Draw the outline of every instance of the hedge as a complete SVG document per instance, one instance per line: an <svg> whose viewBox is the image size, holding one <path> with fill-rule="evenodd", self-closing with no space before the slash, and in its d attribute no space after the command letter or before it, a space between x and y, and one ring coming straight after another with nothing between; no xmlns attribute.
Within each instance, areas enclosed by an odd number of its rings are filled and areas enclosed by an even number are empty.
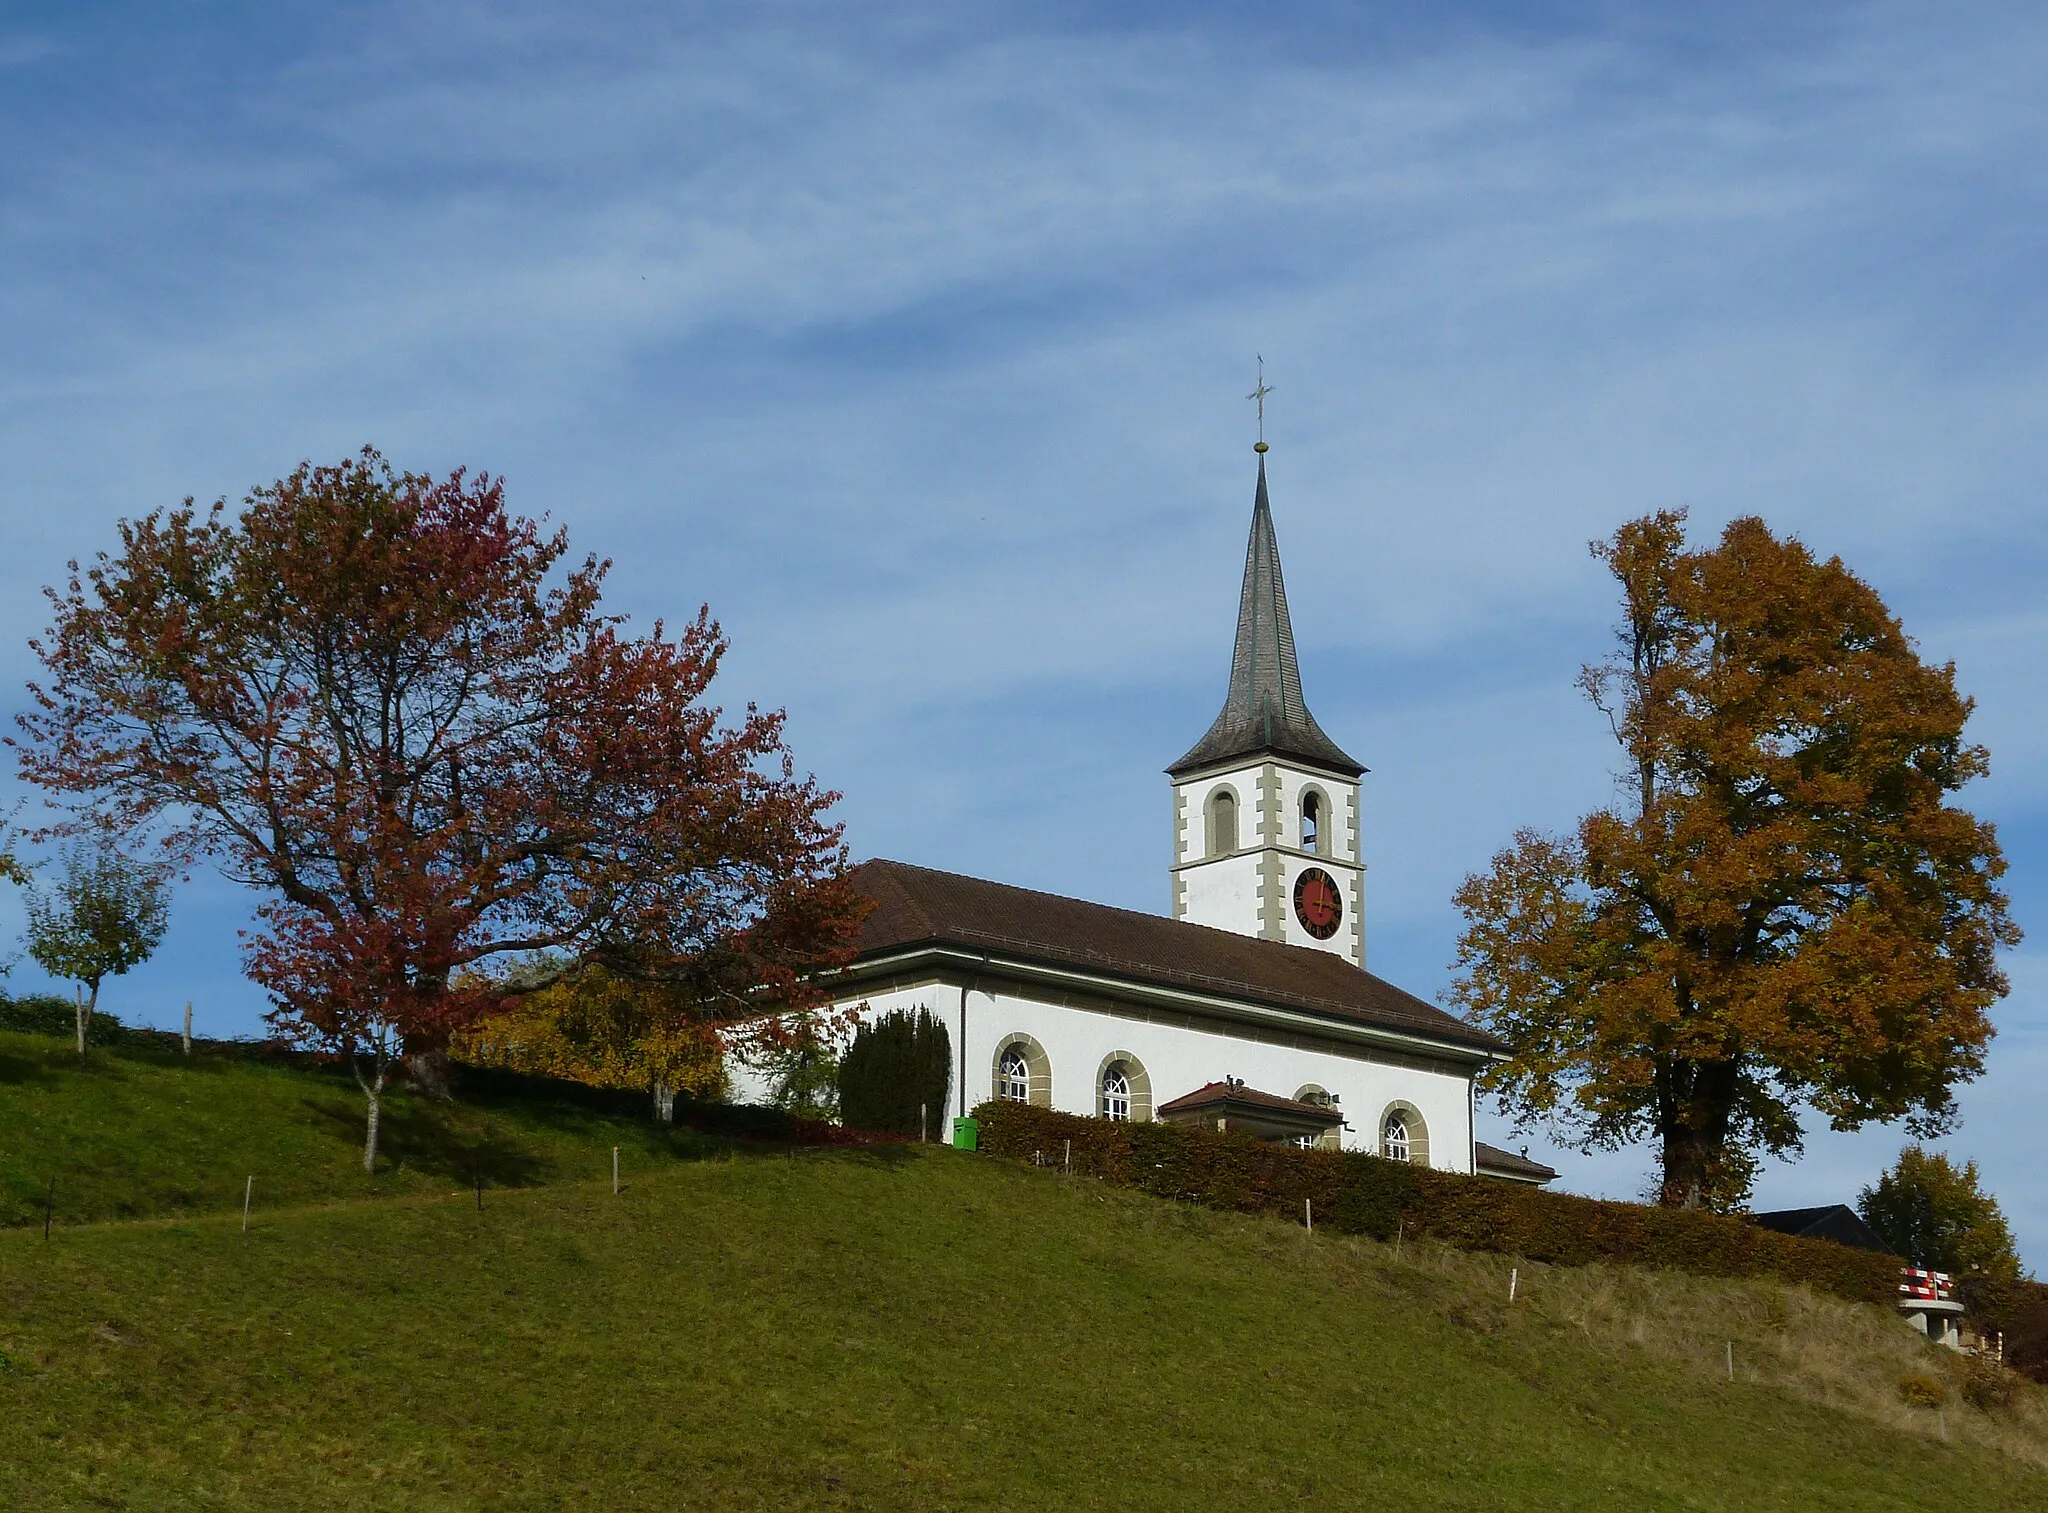
<svg viewBox="0 0 2048 1513"><path fill-rule="evenodd" d="M1277 1212L1298 1218L1309 1200L1317 1226L1392 1241L1397 1233L1558 1264L1610 1261L1722 1277L1771 1277L1857 1301L1896 1304L1899 1262L1893 1257L1776 1233L1734 1217L1552 1193L1528 1184L1438 1171L1361 1152L1306 1150L1179 1125L1081 1117L1002 1100L977 1107L980 1149L994 1154L1060 1162L1070 1149L1073 1171L1151 1194L1246 1213Z"/></svg>

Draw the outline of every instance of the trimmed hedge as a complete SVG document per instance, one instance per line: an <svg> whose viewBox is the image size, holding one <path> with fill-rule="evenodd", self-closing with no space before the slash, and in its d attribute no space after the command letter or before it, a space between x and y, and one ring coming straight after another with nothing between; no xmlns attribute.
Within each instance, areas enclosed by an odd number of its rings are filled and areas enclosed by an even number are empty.
<svg viewBox="0 0 2048 1513"><path fill-rule="evenodd" d="M1966 1315L1981 1327L1997 1331L2002 1336L2005 1365L2048 1386L2048 1285L2030 1278L1999 1280L1981 1275L1967 1275L1958 1279L1958 1298L1965 1304Z"/></svg>
<svg viewBox="0 0 2048 1513"><path fill-rule="evenodd" d="M1572 1196L1498 1179L1437 1171L1360 1152L1305 1150L1178 1125L1089 1119L1005 1100L978 1106L980 1149L994 1154L1060 1162L1070 1140L1074 1171L1151 1194L1228 1210L1301 1215L1304 1200L1312 1201L1316 1225L1388 1241L1399 1231L1459 1246L1563 1264L1609 1261L1724 1277L1773 1277L1853 1300L1895 1304L1899 1262L1892 1257L1779 1234L1734 1217Z"/></svg>

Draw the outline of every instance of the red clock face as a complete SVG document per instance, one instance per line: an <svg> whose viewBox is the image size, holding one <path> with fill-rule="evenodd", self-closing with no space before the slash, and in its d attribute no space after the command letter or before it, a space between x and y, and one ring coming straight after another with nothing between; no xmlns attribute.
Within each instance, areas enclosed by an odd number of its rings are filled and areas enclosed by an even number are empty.
<svg viewBox="0 0 2048 1513"><path fill-rule="evenodd" d="M1306 868L1298 877L1293 892L1294 910L1301 925L1317 940L1327 940L1336 932L1343 915L1341 898L1336 881L1323 868Z"/></svg>

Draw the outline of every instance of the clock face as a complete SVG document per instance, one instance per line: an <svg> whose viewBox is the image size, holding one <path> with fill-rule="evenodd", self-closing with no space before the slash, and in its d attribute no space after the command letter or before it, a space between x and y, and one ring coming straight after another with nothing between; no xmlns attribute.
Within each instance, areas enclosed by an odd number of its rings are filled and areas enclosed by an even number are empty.
<svg viewBox="0 0 2048 1513"><path fill-rule="evenodd" d="M1293 892L1294 910L1301 925L1317 940L1327 940L1336 932L1343 915L1341 899L1337 883L1329 873L1322 869L1311 867L1299 874Z"/></svg>

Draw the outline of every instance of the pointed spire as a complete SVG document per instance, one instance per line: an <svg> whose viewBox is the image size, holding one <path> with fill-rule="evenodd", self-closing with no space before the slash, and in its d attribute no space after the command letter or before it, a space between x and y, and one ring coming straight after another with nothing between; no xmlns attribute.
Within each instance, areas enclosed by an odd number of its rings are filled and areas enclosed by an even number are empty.
<svg viewBox="0 0 2048 1513"><path fill-rule="evenodd" d="M1228 693L1221 713L1202 740L1167 771L1175 775L1235 758L1269 752L1300 758L1354 777L1365 770L1322 731L1305 705L1268 495L1264 455L1262 446Z"/></svg>

